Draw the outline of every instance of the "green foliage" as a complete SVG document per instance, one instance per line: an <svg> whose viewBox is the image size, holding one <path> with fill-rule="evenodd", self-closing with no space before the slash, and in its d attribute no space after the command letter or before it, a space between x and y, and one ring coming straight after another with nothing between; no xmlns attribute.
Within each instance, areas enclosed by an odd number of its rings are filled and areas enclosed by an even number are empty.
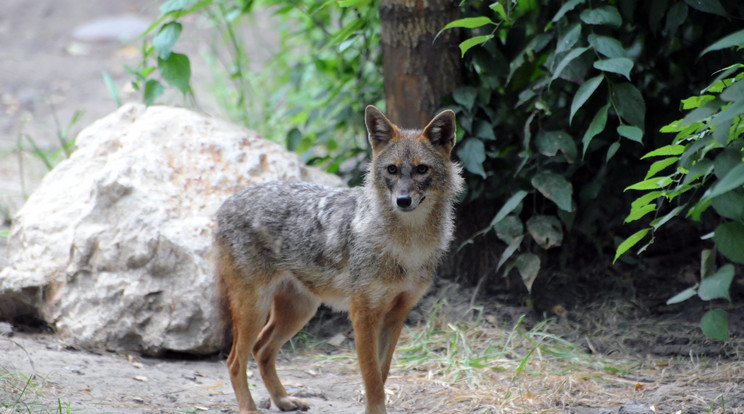
<svg viewBox="0 0 744 414"><path fill-rule="evenodd" d="M202 0L170 0L161 5L161 17L153 23L143 37L142 60L136 68L129 68L135 89L142 91L145 103L150 106L163 98L168 86L180 91L185 98L194 100L189 56L176 51L181 33L190 29L182 18L195 14L209 22L218 40L207 59L212 69L216 85L212 90L229 118L251 128L299 153L305 162L325 167L329 172L342 173L352 182L358 182L361 158L355 156L366 150L362 115L367 104L379 104L382 99L382 80L380 71L379 30L376 2L354 0L335 3L321 0L304 1ZM245 42L241 37L240 25L255 12L267 13L269 9L273 11L272 21L276 22L280 38L280 51L260 70L251 70Z"/></svg>
<svg viewBox="0 0 744 414"><path fill-rule="evenodd" d="M645 240L653 239L656 228L685 213L682 209L665 212L649 227L639 228L618 246L603 236L619 227L624 207L631 203L632 189L655 195L638 199L626 221L641 224L658 211L653 202L678 188L678 178L667 173L676 163L690 163L692 159L684 155L694 131L669 146L657 145L664 137L655 131L671 120L669 104L695 92L695 80L689 73L708 68L708 74L719 68L722 56L707 53L728 48L743 36L727 17L742 12L742 5L714 0L644 2L639 0L601 1L570 0L565 2L539 3L535 1L467 3L463 18L446 25L445 29L458 27L467 33L461 46L467 71L467 83L455 90L449 103L456 112L463 139L456 154L469 174L467 200L495 200L495 206L506 200L503 208L495 213L490 223L460 247L470 245L476 237L494 231L506 246L500 256L498 268L517 269L530 290L535 270L553 250L579 260L578 246L592 246L601 256L614 249L616 257ZM738 120L736 95L730 72L716 80L729 82L714 93L725 95L700 101L699 107L722 113L696 113L703 120L714 115L716 122L729 128ZM716 198L741 184L737 170L705 199L708 204L725 204L731 216L744 213L735 200ZM649 167L640 159L644 147L660 149L646 155L656 161L642 181L634 185L635 174ZM505 222L511 231L507 238L498 233ZM729 238L734 229L724 228L718 234ZM727 49L724 58L737 56Z"/></svg>
<svg viewBox="0 0 744 414"><path fill-rule="evenodd" d="M638 190L647 192L633 201L627 221L634 221L652 212L656 216L648 222L648 227L625 240L617 250L616 259L650 235L650 239L639 251L645 250L655 240L654 233L674 218L678 217L699 222L706 217L710 227L715 226L708 238L712 239L716 249L728 261L744 264L744 161L742 152L744 145L744 64L738 63L723 69L714 81L701 91L699 95L682 100L682 108L689 111L684 117L661 128L662 133L676 134L672 143L649 152L641 158L656 158L643 181L630 186L625 190ZM729 289L734 277L734 267L728 263L711 275L705 274L710 268L705 263L713 253L704 253L700 283L672 297L667 303L677 303L696 296L705 301L720 299L731 301ZM711 309L701 319L701 327L706 336L727 341L727 313L722 309ZM744 46L744 38L734 36L741 42L738 46ZM732 44L720 41L713 44Z"/></svg>

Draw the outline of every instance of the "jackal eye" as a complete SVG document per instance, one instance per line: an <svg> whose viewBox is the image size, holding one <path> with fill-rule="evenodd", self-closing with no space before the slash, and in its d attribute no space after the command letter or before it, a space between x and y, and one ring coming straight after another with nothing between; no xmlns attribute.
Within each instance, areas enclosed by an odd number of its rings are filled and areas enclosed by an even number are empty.
<svg viewBox="0 0 744 414"><path fill-rule="evenodd" d="M423 164L417 166L416 171L419 174L424 174L428 172L429 168L427 165L423 165Z"/></svg>
<svg viewBox="0 0 744 414"><path fill-rule="evenodd" d="M390 174L396 174L398 170L398 169L396 165L391 165L387 166L387 172Z"/></svg>

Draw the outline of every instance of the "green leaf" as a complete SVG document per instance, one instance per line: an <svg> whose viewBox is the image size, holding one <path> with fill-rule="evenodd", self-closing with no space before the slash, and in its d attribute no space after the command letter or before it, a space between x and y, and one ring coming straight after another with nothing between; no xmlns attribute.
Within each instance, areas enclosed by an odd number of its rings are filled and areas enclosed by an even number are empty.
<svg viewBox="0 0 744 414"><path fill-rule="evenodd" d="M609 58L614 58L627 57L627 53L620 41L612 37L596 35L595 33L588 36L589 44L599 53Z"/></svg>
<svg viewBox="0 0 744 414"><path fill-rule="evenodd" d="M731 301L729 290L735 274L734 266L730 263L724 265L715 273L707 278L703 279L698 290L698 296L703 300L707 301L715 299L727 299L730 303Z"/></svg>
<svg viewBox="0 0 744 414"><path fill-rule="evenodd" d="M560 151L562 152L567 162L572 163L577 159L577 149L572 137L566 132L561 130L555 131L542 131L542 129L535 139L535 146L541 154L551 157L555 156Z"/></svg>
<svg viewBox="0 0 744 414"><path fill-rule="evenodd" d="M708 120L712 115L720 110L720 105L718 100L712 100L704 105L691 111L692 112L687 113L680 124L681 125L690 125L698 123L702 121Z"/></svg>
<svg viewBox="0 0 744 414"><path fill-rule="evenodd" d="M291 151L296 152L300 146L303 138L302 134L299 129L295 127L290 130L287 134L286 141L286 145L287 149Z"/></svg>
<svg viewBox="0 0 744 414"><path fill-rule="evenodd" d="M104 70L102 74L104 82L109 92L117 107L121 107L122 103L119 91L115 84L111 78L108 72Z"/></svg>
<svg viewBox="0 0 744 414"><path fill-rule="evenodd" d="M536 243L542 248L547 250L552 247L556 247L561 245L563 240L563 233L561 223L555 216L541 215L535 215L530 218L526 224L528 232Z"/></svg>
<svg viewBox="0 0 744 414"><path fill-rule="evenodd" d="M494 131L494 127L488 122L484 120L476 120L475 125L473 129L473 135L479 138L487 140L495 140L496 138Z"/></svg>
<svg viewBox="0 0 744 414"><path fill-rule="evenodd" d="M496 23L486 16L480 16L476 17L470 17L458 19L451 22L446 25L442 30L446 30L452 28L458 27L471 29L484 26L489 24L492 25L496 25Z"/></svg>
<svg viewBox="0 0 744 414"><path fill-rule="evenodd" d="M582 84L578 89L576 93L573 98L571 106L569 122L570 124L575 114L584 104L594 92L600 84L604 78L601 74L597 76L589 79Z"/></svg>
<svg viewBox="0 0 744 414"><path fill-rule="evenodd" d="M562 53L570 49L575 45L579 38L581 34L581 30L582 26L578 23L574 23L563 35L558 39L555 51L553 52L556 54Z"/></svg>
<svg viewBox="0 0 744 414"><path fill-rule="evenodd" d="M644 159L649 157L660 156L670 156L679 155L685 152L686 146L682 145L666 145L650 152L642 156L641 159Z"/></svg>
<svg viewBox="0 0 744 414"><path fill-rule="evenodd" d="M328 42L328 46L331 46L339 44L345 41L351 37L360 30L364 26L365 22L362 18L358 18L348 23L340 30L333 35Z"/></svg>
<svg viewBox="0 0 744 414"><path fill-rule="evenodd" d="M662 196L662 191L653 191L648 193L647 193L633 201L631 204L631 209L639 208L648 204Z"/></svg>
<svg viewBox="0 0 744 414"><path fill-rule="evenodd" d="M683 110L688 110L697 108L702 106L716 97L712 95L698 95L700 96L695 96L685 99L681 101Z"/></svg>
<svg viewBox="0 0 744 414"><path fill-rule="evenodd" d="M598 110L590 124L582 139L583 146L582 157L586 154L587 149L591 141L595 136L603 131L606 125L608 115L608 111L610 104L608 103Z"/></svg>
<svg viewBox="0 0 744 414"><path fill-rule="evenodd" d="M540 267L540 260L537 255L530 253L523 253L515 259L515 266L519 272L525 286L530 292L534 281L538 275Z"/></svg>
<svg viewBox="0 0 744 414"><path fill-rule="evenodd" d="M701 280L711 275L715 272L715 268L716 252L712 249L704 249L701 251L700 270L700 278Z"/></svg>
<svg viewBox="0 0 744 414"><path fill-rule="evenodd" d="M182 30L182 25L177 22L169 22L163 26L157 35L153 39L153 44L160 58L164 59L168 59L171 53L173 47L180 35Z"/></svg>
<svg viewBox="0 0 744 414"><path fill-rule="evenodd" d="M582 4L586 1L584 0L570 0L565 2L554 16L551 22L556 22L560 20L566 13L574 9L577 5Z"/></svg>
<svg viewBox="0 0 744 414"><path fill-rule="evenodd" d="M684 0L688 5L696 9L707 13L716 14L723 17L728 17L727 13L718 0Z"/></svg>
<svg viewBox="0 0 744 414"><path fill-rule="evenodd" d="M630 72L632 69L634 64L632 60L625 57L619 57L602 60L594 61L593 67L599 70L606 72L614 73L622 75L630 81Z"/></svg>
<svg viewBox="0 0 744 414"><path fill-rule="evenodd" d="M740 189L735 189L724 193L719 196L712 198L711 202L713 207L718 214L729 219L741 221L744 221L744 190Z"/></svg>
<svg viewBox="0 0 744 414"><path fill-rule="evenodd" d="M634 126L624 125L620 125L616 128L619 135L628 139L635 142L642 143L643 131L639 128Z"/></svg>
<svg viewBox="0 0 744 414"><path fill-rule="evenodd" d="M190 63L189 59L186 55L177 53L171 53L168 59L158 58L158 69L164 80L172 86L178 89L184 94L188 92L189 88L191 72Z"/></svg>
<svg viewBox="0 0 744 414"><path fill-rule="evenodd" d="M647 204L637 208L632 208L631 211L624 221L626 223L632 222L637 220L643 217L647 214L651 212L656 211L656 205L652 204Z"/></svg>
<svg viewBox="0 0 744 414"><path fill-rule="evenodd" d="M697 285L686 289L670 298L666 303L668 305L679 303L689 299L693 297L697 294Z"/></svg>
<svg viewBox="0 0 744 414"><path fill-rule="evenodd" d="M688 211L687 216L691 218L694 221L700 221L701 216L707 209L711 204L710 199L701 199Z"/></svg>
<svg viewBox="0 0 744 414"><path fill-rule="evenodd" d="M712 136L715 141L722 146L726 146L729 140L730 136L731 128L733 123L732 120L715 126L715 129L713 129Z"/></svg>
<svg viewBox="0 0 744 414"><path fill-rule="evenodd" d="M620 256L635 245L642 240L651 229L650 228L646 228L637 232L630 236L619 245L616 250L616 254L614 258L613 263L614 264Z"/></svg>
<svg viewBox="0 0 744 414"><path fill-rule="evenodd" d="M502 4L498 2L495 2L488 7L493 10L502 20L508 20L508 17L506 12Z"/></svg>
<svg viewBox="0 0 744 414"><path fill-rule="evenodd" d="M582 11L580 18L584 23L594 25L606 25L618 27L622 24L622 18L616 7L608 5L594 9L589 9Z"/></svg>
<svg viewBox="0 0 744 414"><path fill-rule="evenodd" d="M478 92L476 88L471 86L462 86L457 88L453 91L452 96L455 102L469 110L473 109Z"/></svg>
<svg viewBox="0 0 744 414"><path fill-rule="evenodd" d="M661 177L657 176L642 181L632 185L625 188L624 191L631 190L653 190L665 187L671 184L673 181L669 176Z"/></svg>
<svg viewBox="0 0 744 414"><path fill-rule="evenodd" d="M709 198L713 198L732 190L740 188L744 185L744 163L740 163L728 171L725 176L717 181L704 193L703 197Z"/></svg>
<svg viewBox="0 0 744 414"><path fill-rule="evenodd" d="M730 148L726 148L714 158L714 169L716 177L720 180L724 178L733 168L742 163L742 155L740 151Z"/></svg>
<svg viewBox="0 0 744 414"><path fill-rule="evenodd" d="M667 167L674 164L678 161L679 157L671 157L662 159L655 162L650 166L648 171L645 177L647 179L654 176L658 173L663 170Z"/></svg>
<svg viewBox="0 0 744 414"><path fill-rule="evenodd" d="M724 341L729 341L728 328L728 315L725 310L717 308L718 309L712 309L705 313L701 319L700 325L703 332L707 337Z"/></svg>
<svg viewBox="0 0 744 414"><path fill-rule="evenodd" d="M572 211L572 194L573 190L572 185L566 178L559 174L548 172L542 172L535 175L531 180L531 184L544 196L552 201L561 209L568 212Z"/></svg>
<svg viewBox="0 0 744 414"><path fill-rule="evenodd" d="M500 269L503 264L514 254L521 244L522 240L524 239L524 235L520 235L520 236L516 238L509 243L507 247L502 254L498 263L496 270Z"/></svg>
<svg viewBox="0 0 744 414"><path fill-rule="evenodd" d="M145 83L144 94L144 100L146 106L150 106L154 104L157 98L163 94L165 90L164 86L156 80L150 79Z"/></svg>
<svg viewBox="0 0 744 414"><path fill-rule="evenodd" d="M633 85L629 83L616 84L612 89L612 101L620 117L629 124L633 125L645 130L645 118L646 108L644 100L639 90Z"/></svg>
<svg viewBox="0 0 744 414"><path fill-rule="evenodd" d="M551 81L559 77L563 71L571 62L589 49L588 47L581 47L579 48L573 49L564 56L562 60L558 64L555 68L552 76Z"/></svg>
<svg viewBox="0 0 744 414"><path fill-rule="evenodd" d="M744 98L733 102L729 104L717 114L713 116L712 124L718 126L728 122L738 116L744 114Z"/></svg>
<svg viewBox="0 0 744 414"><path fill-rule="evenodd" d="M741 79L726 87L720 95L720 98L725 101L730 102L741 100L744 96L744 79Z"/></svg>
<svg viewBox="0 0 744 414"><path fill-rule="evenodd" d="M683 2L678 2L668 10L665 26L666 36L673 36L677 30L680 25L685 21L688 15L688 8Z"/></svg>
<svg viewBox="0 0 744 414"><path fill-rule="evenodd" d="M498 222L494 227L497 237L504 242L508 244L523 235L524 229L521 220L514 215L508 215Z"/></svg>
<svg viewBox="0 0 744 414"><path fill-rule="evenodd" d="M338 0L338 6L343 8L354 7L365 7L369 5L370 0Z"/></svg>
<svg viewBox="0 0 744 414"><path fill-rule="evenodd" d="M685 208L684 204L676 207L667 213L665 215L654 220L650 223L653 229L657 230L666 223L673 218L679 215Z"/></svg>
<svg viewBox="0 0 744 414"><path fill-rule="evenodd" d="M491 226L494 226L498 223L519 206L521 202L528 193L528 192L523 190L519 190L512 195L502 206L501 208L491 221Z"/></svg>
<svg viewBox="0 0 744 414"><path fill-rule="evenodd" d="M620 143L618 142L613 142L609 147L607 151L605 162L608 163L613 157L619 149L620 147Z"/></svg>
<svg viewBox="0 0 744 414"><path fill-rule="evenodd" d="M744 223L736 221L722 223L717 226L714 233L713 239L718 249L724 256L733 261L739 263L744 263Z"/></svg>
<svg viewBox="0 0 744 414"><path fill-rule="evenodd" d="M476 138L471 138L466 140L463 144L459 146L457 153L458 157L465 169L474 174L479 175L485 179L487 176L483 166L483 163L486 158L485 147L482 141Z"/></svg>
<svg viewBox="0 0 744 414"><path fill-rule="evenodd" d="M481 35L472 37L460 43L461 57L464 57L465 53L470 49L475 46L482 44L486 42L495 36L491 34L486 35Z"/></svg>
<svg viewBox="0 0 744 414"><path fill-rule="evenodd" d="M160 6L160 10L162 14L166 14L173 11L186 9L195 4L199 1L197 0L169 0Z"/></svg>
<svg viewBox="0 0 744 414"><path fill-rule="evenodd" d="M740 30L725 37L715 42L703 50L700 55L701 56L709 52L728 48L735 47L739 47L744 44L744 30Z"/></svg>

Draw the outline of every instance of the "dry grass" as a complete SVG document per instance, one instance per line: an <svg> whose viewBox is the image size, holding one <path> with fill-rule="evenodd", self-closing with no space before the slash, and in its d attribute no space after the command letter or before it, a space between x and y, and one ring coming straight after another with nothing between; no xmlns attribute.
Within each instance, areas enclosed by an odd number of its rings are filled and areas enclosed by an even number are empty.
<svg viewBox="0 0 744 414"><path fill-rule="evenodd" d="M474 322L452 322L434 313L427 325L404 332L396 353L396 364L388 382L391 406L413 412L470 413L539 413L568 412L578 407L605 408L615 413L623 405L634 401L660 412L744 413L744 364L736 360L719 360L696 357L682 358L663 358L593 355L572 343L550 333L554 321L544 322L530 329L523 328L521 318L514 327L499 327L485 319Z"/></svg>

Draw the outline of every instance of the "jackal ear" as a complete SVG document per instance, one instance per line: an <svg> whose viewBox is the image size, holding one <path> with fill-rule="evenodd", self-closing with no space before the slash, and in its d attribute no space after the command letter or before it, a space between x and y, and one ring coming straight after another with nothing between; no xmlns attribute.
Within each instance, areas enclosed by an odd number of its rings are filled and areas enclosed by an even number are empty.
<svg viewBox="0 0 744 414"><path fill-rule="evenodd" d="M449 154L455 144L456 136L456 128L455 113L451 110L444 110L434 117L424 129L423 135L429 140L431 144Z"/></svg>
<svg viewBox="0 0 744 414"><path fill-rule="evenodd" d="M365 122L368 133L368 138L374 152L376 152L389 143L396 134L396 127L377 107L370 105L366 107L365 114Z"/></svg>

